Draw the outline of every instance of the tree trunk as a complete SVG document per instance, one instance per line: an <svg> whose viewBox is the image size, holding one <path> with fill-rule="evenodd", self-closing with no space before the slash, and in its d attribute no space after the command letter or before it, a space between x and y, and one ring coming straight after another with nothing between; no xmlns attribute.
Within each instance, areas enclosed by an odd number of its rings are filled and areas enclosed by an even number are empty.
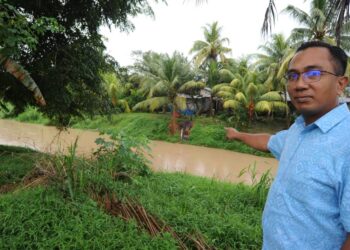
<svg viewBox="0 0 350 250"><path fill-rule="evenodd" d="M172 106L173 104L172 115L171 120L169 126L169 130L171 135L174 135L178 129L177 118L177 109L175 104L173 101Z"/></svg>
<svg viewBox="0 0 350 250"><path fill-rule="evenodd" d="M35 82L24 68L16 62L8 57L0 53L0 64L2 64L6 71L16 78L18 80L28 89L34 93L34 98L36 99L37 103L43 106L46 105L45 99L44 98L39 88Z"/></svg>
<svg viewBox="0 0 350 250"><path fill-rule="evenodd" d="M290 123L291 122L289 108L287 98L287 90L285 86L284 91L284 99L286 106L286 125L288 129L290 125Z"/></svg>

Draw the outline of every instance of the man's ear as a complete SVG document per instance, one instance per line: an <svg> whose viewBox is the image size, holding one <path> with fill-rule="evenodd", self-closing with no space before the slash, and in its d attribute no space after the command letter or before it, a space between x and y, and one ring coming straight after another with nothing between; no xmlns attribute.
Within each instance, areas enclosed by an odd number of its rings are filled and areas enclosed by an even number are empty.
<svg viewBox="0 0 350 250"><path fill-rule="evenodd" d="M347 76L343 76L339 78L338 83L338 87L337 91L339 96L343 93L345 89L348 84L349 79L348 78Z"/></svg>

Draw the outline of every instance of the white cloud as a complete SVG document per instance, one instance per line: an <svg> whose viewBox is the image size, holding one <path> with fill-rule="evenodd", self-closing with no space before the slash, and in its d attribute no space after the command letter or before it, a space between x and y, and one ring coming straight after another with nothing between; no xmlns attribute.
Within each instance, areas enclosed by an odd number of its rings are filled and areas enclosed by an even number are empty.
<svg viewBox="0 0 350 250"><path fill-rule="evenodd" d="M242 55L247 54L256 53L258 46L264 44L265 41L261 38L260 32L268 0L246 0L242 1L232 0L208 0L208 2L198 6L195 5L195 0L168 0L168 6L163 3L152 4L155 15L155 19L145 16L139 16L131 20L136 27L134 31L128 34L119 32L120 30L113 28L110 32L108 28L102 28L102 34L109 40L105 42L107 48L107 52L111 55L123 66L129 65L133 63L131 52L137 50L146 51L150 50L161 53L172 53L176 50L181 52L188 57L188 53L195 40L204 40L202 27L217 20L222 29L222 36L229 38L230 42L229 46L232 50L232 57L236 58ZM277 22L273 30L274 33L282 33L287 36L292 28L297 27L297 25L288 15L279 13ZM295 0L288 2L275 0L278 13L289 4L296 6L304 10L308 10L309 3L302 0Z"/></svg>

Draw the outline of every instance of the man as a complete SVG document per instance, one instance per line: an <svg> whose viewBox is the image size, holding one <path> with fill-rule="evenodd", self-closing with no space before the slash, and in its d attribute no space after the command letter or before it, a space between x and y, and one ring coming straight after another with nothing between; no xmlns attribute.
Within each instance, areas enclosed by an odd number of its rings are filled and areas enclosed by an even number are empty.
<svg viewBox="0 0 350 250"><path fill-rule="evenodd" d="M347 57L343 50L338 47L317 41L311 41L300 46L290 62L286 75L288 92L294 106L301 115L289 129L278 133L274 135L241 133L232 128L226 128L226 138L239 140L257 149L264 151L270 151L279 161L279 166L277 174L269 192L263 215L263 249L296 249L300 250L311 249L350 249L350 145L350 113L346 104L339 104L338 99L348 82L348 78L344 76L347 64Z"/></svg>

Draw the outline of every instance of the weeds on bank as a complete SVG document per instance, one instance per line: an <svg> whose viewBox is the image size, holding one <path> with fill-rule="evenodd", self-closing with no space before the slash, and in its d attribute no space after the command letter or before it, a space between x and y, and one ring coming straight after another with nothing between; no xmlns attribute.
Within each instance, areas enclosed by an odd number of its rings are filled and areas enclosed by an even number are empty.
<svg viewBox="0 0 350 250"><path fill-rule="evenodd" d="M22 179L30 170L35 162L41 155L40 153L27 149L15 147L11 147L5 146L0 145L0 186L7 184L14 184L19 183Z"/></svg>
<svg viewBox="0 0 350 250"><path fill-rule="evenodd" d="M35 168L24 178L28 187L44 183L48 188L22 190L14 194L0 197L0 210L5 212L0 215L0 233L5 241L1 241L0 248L85 248L114 249L118 248L169 249L187 248L192 249L207 249L211 248L226 249L261 249L261 212L265 193L257 190L265 190L268 178L254 182L253 188L242 185L225 184L203 178L177 174L150 173L141 154L136 153L144 149L147 139L131 137L124 133L112 135L112 140L98 139L100 148L91 160L83 160L76 156L76 142L72 145L67 156L57 155L41 159L35 164ZM249 169L254 179L258 178L253 167ZM150 236L138 228L143 228L156 236ZM129 222L124 224L118 217ZM106 216L103 211L114 216ZM49 238L50 245L44 240Z"/></svg>
<svg viewBox="0 0 350 250"><path fill-rule="evenodd" d="M239 174L238 177L242 177L244 174L248 174L250 176L251 180L251 186L252 190L257 196L257 200L261 206L263 206L265 202L268 192L273 180L273 178L271 174L270 169L262 174L260 178L257 176L259 176L256 168L256 163L254 163L254 164L242 169Z"/></svg>

